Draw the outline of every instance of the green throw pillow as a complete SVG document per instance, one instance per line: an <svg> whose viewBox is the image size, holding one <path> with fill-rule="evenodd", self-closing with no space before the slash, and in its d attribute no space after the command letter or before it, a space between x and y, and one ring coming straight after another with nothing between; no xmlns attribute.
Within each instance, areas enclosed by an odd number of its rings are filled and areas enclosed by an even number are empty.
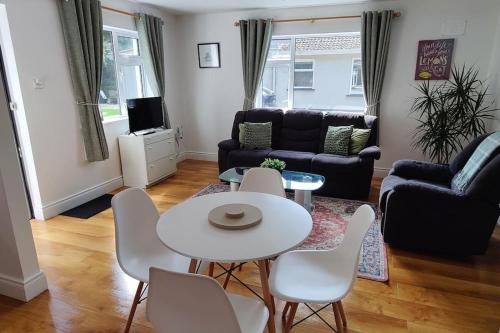
<svg viewBox="0 0 500 333"><path fill-rule="evenodd" d="M371 130L369 129L363 129L353 128L353 131L351 135L349 149L349 154L353 155L355 154L359 154L360 151L365 147L368 140L369 139Z"/></svg>
<svg viewBox="0 0 500 333"><path fill-rule="evenodd" d="M254 123L246 122L243 124L239 124L239 138L240 144L242 148L250 149L261 148L271 148L272 122L262 123Z"/></svg>
<svg viewBox="0 0 500 333"><path fill-rule="evenodd" d="M340 127L329 126L325 137L324 148L325 153L341 155L346 156L349 154L349 146L351 135L353 131L353 126L338 126Z"/></svg>

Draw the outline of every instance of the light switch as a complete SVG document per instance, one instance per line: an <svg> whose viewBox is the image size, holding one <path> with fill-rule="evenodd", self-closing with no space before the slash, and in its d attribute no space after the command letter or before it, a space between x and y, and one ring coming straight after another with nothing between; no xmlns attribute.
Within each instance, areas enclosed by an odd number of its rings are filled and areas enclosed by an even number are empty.
<svg viewBox="0 0 500 333"><path fill-rule="evenodd" d="M36 78L34 78L33 81L33 85L34 89L41 89L45 88L45 83L42 79Z"/></svg>

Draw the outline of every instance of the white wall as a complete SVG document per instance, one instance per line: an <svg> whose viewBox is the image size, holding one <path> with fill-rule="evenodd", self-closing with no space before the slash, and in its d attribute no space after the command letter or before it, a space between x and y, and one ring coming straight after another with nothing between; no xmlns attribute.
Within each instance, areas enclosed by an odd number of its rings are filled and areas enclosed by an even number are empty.
<svg viewBox="0 0 500 333"><path fill-rule="evenodd" d="M494 49L492 53L489 72L491 93L495 99L497 108L500 108L500 9L497 13L498 21L497 19L496 33L492 36L494 36ZM495 119L492 119L490 131L500 131L500 111L497 111Z"/></svg>
<svg viewBox="0 0 500 333"><path fill-rule="evenodd" d="M3 80L0 80L0 205L0 294L26 301L31 299L47 289L47 282L39 267L29 221L29 209L22 176L12 124L9 115L9 110ZM0 4L0 21L4 22L7 20L4 6ZM5 44L2 36L2 49Z"/></svg>
<svg viewBox="0 0 500 333"><path fill-rule="evenodd" d="M458 63L477 64L481 69L481 76L486 76L492 52L492 33L496 28L497 18L500 2L495 0L472 1L468 0L402 0L398 1L380 1L357 5L300 8L296 9L264 10L184 16L179 19L182 36L178 50L182 56L182 120L185 130L185 140L187 156L216 159L217 142L230 137L231 126L235 112L241 108L243 101L243 92L239 30L232 25L235 20L250 18L288 18L360 14L365 9L392 9L402 11L402 17L394 20L388 64L381 104L380 144L382 149L382 158L375 166L382 172L387 170L395 160L406 158L423 159L420 153L411 149L411 139L416 123L408 113L415 91L413 87L418 40L442 38L441 30L443 22L448 19L467 19L467 30L465 35L456 37L454 61ZM278 24L274 34L291 34L345 32L359 30L360 19L316 22L315 24L305 23ZM198 69L196 44L202 42L221 42L221 69Z"/></svg>
<svg viewBox="0 0 500 333"><path fill-rule="evenodd" d="M34 171L38 180L39 192L33 195L36 218L48 218L122 185L121 170L118 149L117 136L129 128L126 120L116 122L106 123L104 127L110 151L110 158L102 162L89 163L85 161L84 152L75 100L73 94L56 0L0 0L6 4L16 59L20 85L24 107L18 111L24 114L29 132ZM173 78L177 77L175 62L175 48L177 31L175 17L161 10L125 1L103 0L103 5L134 12L142 11L162 17L165 22L165 31L164 37L166 66L166 78ZM103 24L130 29L136 29L132 17L103 10ZM179 109L175 82L167 80L167 103L174 126L178 120L177 110ZM46 84L44 89L34 89L32 83L33 78L40 78Z"/></svg>

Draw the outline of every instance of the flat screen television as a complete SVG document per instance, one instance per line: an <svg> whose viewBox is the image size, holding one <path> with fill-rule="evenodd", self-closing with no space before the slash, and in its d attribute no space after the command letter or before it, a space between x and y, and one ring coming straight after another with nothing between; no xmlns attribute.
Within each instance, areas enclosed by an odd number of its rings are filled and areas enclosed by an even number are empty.
<svg viewBox="0 0 500 333"><path fill-rule="evenodd" d="M128 99L127 104L129 124L130 133L155 128L162 127L164 123L163 117L161 97L153 97L149 98Z"/></svg>

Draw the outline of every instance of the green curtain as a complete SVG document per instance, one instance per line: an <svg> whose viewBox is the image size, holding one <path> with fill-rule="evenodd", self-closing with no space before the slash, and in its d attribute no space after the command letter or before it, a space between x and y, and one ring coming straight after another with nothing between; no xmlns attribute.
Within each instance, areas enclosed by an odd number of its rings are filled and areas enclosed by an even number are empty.
<svg viewBox="0 0 500 333"><path fill-rule="evenodd" d="M98 105L100 88L103 57L102 22L101 3L97 0L58 0L58 5L65 43L74 93L78 107L86 157L89 162L101 161L110 157Z"/></svg>
<svg viewBox="0 0 500 333"><path fill-rule="evenodd" d="M136 18L136 22L139 38L139 42L144 61L146 74L150 81L151 86L155 95L162 97L162 102L164 122L165 129L171 127L166 105L165 102L165 68L163 42L163 22L160 18L141 13Z"/></svg>
<svg viewBox="0 0 500 333"><path fill-rule="evenodd" d="M361 41L362 65L362 77L366 107L366 114L380 116L380 99L387 61L387 56L389 48L391 28L391 24L393 16L393 10L387 10L380 12L374 11L364 12L362 16Z"/></svg>
<svg viewBox="0 0 500 333"><path fill-rule="evenodd" d="M272 37L272 23L271 19L261 20L239 20L240 26L241 48L243 73L245 96L243 107L245 111L253 108L255 104L255 99L258 87L262 78L267 57Z"/></svg>

